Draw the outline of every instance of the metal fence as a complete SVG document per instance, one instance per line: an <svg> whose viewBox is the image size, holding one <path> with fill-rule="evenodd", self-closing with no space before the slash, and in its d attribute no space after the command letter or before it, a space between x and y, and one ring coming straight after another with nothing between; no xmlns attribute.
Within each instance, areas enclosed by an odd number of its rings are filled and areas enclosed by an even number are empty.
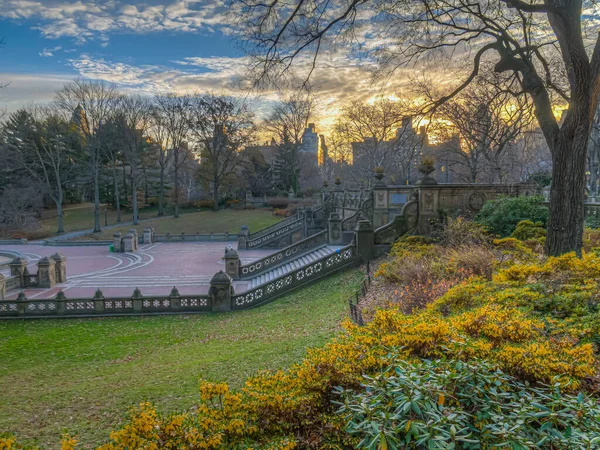
<svg viewBox="0 0 600 450"><path fill-rule="evenodd" d="M356 324L360 326L364 326L364 322L361 309L359 308L360 299L365 297L372 282L372 278L370 272L370 265L367 260L367 268L366 266L367 273L365 277L362 281L360 286L353 296L349 297L348 302L349 303L350 315L351 320Z"/></svg>

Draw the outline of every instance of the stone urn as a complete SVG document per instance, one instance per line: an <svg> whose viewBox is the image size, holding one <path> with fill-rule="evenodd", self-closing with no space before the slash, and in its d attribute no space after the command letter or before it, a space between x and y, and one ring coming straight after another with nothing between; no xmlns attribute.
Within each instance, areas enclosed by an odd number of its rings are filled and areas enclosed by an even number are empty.
<svg viewBox="0 0 600 450"><path fill-rule="evenodd" d="M437 184L437 181L430 175L435 171L434 160L431 158L424 158L421 162L420 166L418 168L419 172L424 175L418 182L417 184L422 185L430 185Z"/></svg>

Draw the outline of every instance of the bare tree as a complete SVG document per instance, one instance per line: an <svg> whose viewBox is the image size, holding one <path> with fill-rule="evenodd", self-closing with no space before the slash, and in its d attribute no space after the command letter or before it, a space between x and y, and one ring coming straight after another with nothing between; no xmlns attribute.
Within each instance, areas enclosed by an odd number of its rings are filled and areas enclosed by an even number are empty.
<svg viewBox="0 0 600 450"><path fill-rule="evenodd" d="M533 119L533 114L530 103L526 97L514 97L501 86L479 78L457 96L436 108L435 120L431 127L438 135L443 136L448 143L445 147L442 157L452 166L466 168L466 174L457 171L458 176L467 182L488 181L504 181L508 175L514 148L523 131L529 127ZM428 83L421 91L432 101L442 96L431 88L432 84ZM453 139L454 132L458 135L458 139Z"/></svg>
<svg viewBox="0 0 600 450"><path fill-rule="evenodd" d="M49 108L38 107L30 110L20 110L10 115L8 121L3 130L2 140L11 161L21 168L25 170L36 183L44 187L45 193L54 201L57 210L58 224L57 233L64 233L63 214L64 188L69 179L68 174L73 171L75 149L74 151L75 137L70 131L69 124Z"/></svg>
<svg viewBox="0 0 600 450"><path fill-rule="evenodd" d="M99 178L102 155L101 143L96 137L98 131L103 122L108 121L113 113L119 98L115 85L108 85L103 83L89 82L81 80L76 80L66 84L56 94L56 103L63 112L71 117L78 130L83 145L87 150L94 190L94 232L100 232L100 207Z"/></svg>
<svg viewBox="0 0 600 450"><path fill-rule="evenodd" d="M360 183L370 185L374 169L379 166L387 169L388 177L394 179L403 175L409 167L420 146L421 141L414 132L409 108L404 102L391 100L383 97L377 97L372 103L355 101L343 109L336 122L335 128L337 133L344 136L346 141L351 143L353 152L352 157L352 173Z"/></svg>
<svg viewBox="0 0 600 450"><path fill-rule="evenodd" d="M120 126L120 131L123 141L123 148L125 156L130 166L131 176L132 205L133 213L133 224L137 225L139 221L138 206L137 196L138 192L137 184L139 175L138 168L144 143L151 123L151 104L147 99L137 95L122 96L117 113L117 122Z"/></svg>
<svg viewBox="0 0 600 450"><path fill-rule="evenodd" d="M315 100L308 88L306 90L297 92L278 102L264 124L265 130L272 135L279 145L280 149L280 156L282 160L285 171L289 171L290 185L296 194L299 188L300 168L298 157L298 150L302 142L302 136L314 114L315 104Z"/></svg>
<svg viewBox="0 0 600 450"><path fill-rule="evenodd" d="M242 164L244 157L243 149L253 142L255 130L252 113L245 102L231 97L208 94L193 96L192 109L190 120L190 127L193 143L201 157L200 177L211 184L215 210L219 208L220 189L224 180L234 173L238 167Z"/></svg>
<svg viewBox="0 0 600 450"><path fill-rule="evenodd" d="M469 72L451 93L437 100L431 106L432 110L457 95L470 84L481 71L491 70L505 75L511 93L516 96L528 95L534 104L535 115L552 153L552 182L546 251L550 256L572 251L581 252L583 234L587 152L591 128L600 93L600 40L594 30L587 36L587 24L595 28L593 21L582 21L583 10L597 7L594 3L580 0L491 0L485 3L462 0L417 0L413 2L369 2L351 0L342 4L325 0L299 0L289 3L240 0L234 13L241 17L246 35L246 47L261 75L260 80L268 80L288 69L303 52L313 52L313 68L319 52L330 48L331 39L347 37L363 43L368 40L382 74L391 75L397 67L432 57L436 58L436 64L460 53L471 65ZM558 99L569 104L564 120L560 125L553 114L553 101Z"/></svg>
<svg viewBox="0 0 600 450"><path fill-rule="evenodd" d="M185 149L186 142L188 138L190 121L189 117L190 107L190 95L179 96L172 94L166 94L162 95L157 95L154 100L154 129L159 128L161 132L162 142L158 141L161 146L161 151L172 152L173 181L174 197L174 216L179 218L179 170L182 164L184 164L188 153ZM163 184L161 180L161 198L164 198ZM161 155L161 160L166 161L170 157ZM161 163L161 177L165 174ZM159 216L163 208L159 206Z"/></svg>

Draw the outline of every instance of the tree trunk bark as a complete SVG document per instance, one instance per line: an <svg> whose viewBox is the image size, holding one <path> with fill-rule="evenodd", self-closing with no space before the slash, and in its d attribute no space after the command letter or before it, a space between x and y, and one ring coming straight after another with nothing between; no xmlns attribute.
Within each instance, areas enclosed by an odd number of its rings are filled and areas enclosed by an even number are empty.
<svg viewBox="0 0 600 450"><path fill-rule="evenodd" d="M214 205L213 206L213 210L216 211L219 209L219 198L218 185L216 181L213 181L213 201Z"/></svg>
<svg viewBox="0 0 600 450"><path fill-rule="evenodd" d="M100 210L99 206L100 204L99 181L99 168L97 164L94 170L94 228L93 232L101 232L100 219Z"/></svg>
<svg viewBox="0 0 600 450"><path fill-rule="evenodd" d="M114 164L113 167L113 181L114 189L115 205L117 214L116 221L118 223L122 222L121 221L120 201L120 197L117 178L116 170L116 166Z"/></svg>
<svg viewBox="0 0 600 450"><path fill-rule="evenodd" d="M139 221L138 220L138 212L137 191L137 187L135 169L135 165L132 161L131 169L131 173L132 181L131 180L132 187L132 196L133 218L133 225L138 225Z"/></svg>
<svg viewBox="0 0 600 450"><path fill-rule="evenodd" d="M589 134L582 130L577 130L574 134L573 138L569 140L562 132L551 149L553 154L552 182L550 194L550 202L547 240L546 241L546 253L550 256L555 256L574 251L580 256L583 242L585 185L586 181L587 138Z"/></svg>
<svg viewBox="0 0 600 450"><path fill-rule="evenodd" d="M164 171L164 165L160 164L160 178L159 195L158 216L163 216L164 214L164 180L165 176Z"/></svg>
<svg viewBox="0 0 600 450"><path fill-rule="evenodd" d="M179 159L179 150L174 150L174 204L175 202L174 209L174 217L177 218L179 217Z"/></svg>
<svg viewBox="0 0 600 450"><path fill-rule="evenodd" d="M56 201L57 212L58 224L57 234L61 234L64 233L63 211L62 204L62 193L59 193L58 197Z"/></svg>

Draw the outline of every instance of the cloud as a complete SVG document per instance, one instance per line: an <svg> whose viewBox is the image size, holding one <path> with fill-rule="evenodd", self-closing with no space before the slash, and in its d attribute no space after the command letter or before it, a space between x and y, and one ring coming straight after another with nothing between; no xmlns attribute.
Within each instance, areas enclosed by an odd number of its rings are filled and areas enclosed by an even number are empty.
<svg viewBox="0 0 600 450"><path fill-rule="evenodd" d="M0 3L0 18L37 21L33 28L40 31L42 35L49 39L71 37L78 43L114 32L143 33L155 33L165 31L190 32L196 33L202 31L212 32L216 26L226 25L227 19L223 13L227 10L223 0L158 0L154 2L148 2L141 0L91 0L87 1L47 0L5 0Z"/></svg>
<svg viewBox="0 0 600 450"><path fill-rule="evenodd" d="M0 74L0 83L8 83L8 86L0 90L0 111L6 110L12 112L29 104L50 102L54 96L54 92L62 87L66 82L71 81L72 77L52 74L34 74L36 75L4 72Z"/></svg>
<svg viewBox="0 0 600 450"><path fill-rule="evenodd" d="M57 46L55 47L50 49L46 48L43 49L42 52L39 53L40 56L45 58L54 56L54 52L61 50L62 48L61 46Z"/></svg>

